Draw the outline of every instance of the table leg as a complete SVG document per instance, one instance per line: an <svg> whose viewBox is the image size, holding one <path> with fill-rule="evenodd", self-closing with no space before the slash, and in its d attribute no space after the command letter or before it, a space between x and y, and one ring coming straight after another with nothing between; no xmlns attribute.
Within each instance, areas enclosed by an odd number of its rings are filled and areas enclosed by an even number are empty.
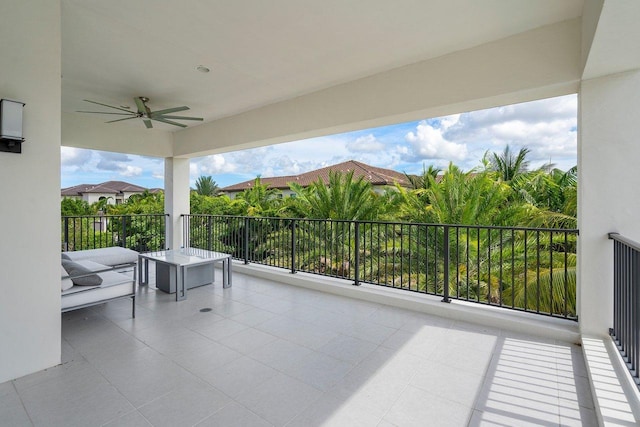
<svg viewBox="0 0 640 427"><path fill-rule="evenodd" d="M186 298L187 269L186 266L180 266L176 268L176 301L185 300Z"/></svg>
<svg viewBox="0 0 640 427"><path fill-rule="evenodd" d="M140 257L138 259L138 281L139 285L148 285L148 259L144 259Z"/></svg>
<svg viewBox="0 0 640 427"><path fill-rule="evenodd" d="M223 288L227 288L231 287L231 258L229 257L223 261L222 270L223 268Z"/></svg>

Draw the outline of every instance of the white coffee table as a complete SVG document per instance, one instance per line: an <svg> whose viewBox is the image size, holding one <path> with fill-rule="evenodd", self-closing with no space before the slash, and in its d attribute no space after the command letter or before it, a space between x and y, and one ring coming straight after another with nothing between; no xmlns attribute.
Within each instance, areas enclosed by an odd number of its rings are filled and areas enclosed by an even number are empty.
<svg viewBox="0 0 640 427"><path fill-rule="evenodd" d="M175 275L176 291L176 301L187 299L186 298L188 279L188 272L191 267L210 264L213 271L215 262L222 262L223 278L223 288L231 287L232 282L231 255L229 254L211 251L195 248L183 248L176 250L169 250L141 253L138 256L139 282L142 285L148 284L148 264L150 260L168 266L170 270L170 275Z"/></svg>

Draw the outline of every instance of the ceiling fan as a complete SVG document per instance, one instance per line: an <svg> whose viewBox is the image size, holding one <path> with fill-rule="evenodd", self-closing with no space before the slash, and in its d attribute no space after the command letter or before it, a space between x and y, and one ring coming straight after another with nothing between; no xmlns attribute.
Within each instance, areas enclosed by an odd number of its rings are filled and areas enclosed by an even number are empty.
<svg viewBox="0 0 640 427"><path fill-rule="evenodd" d="M186 106L177 107L154 111L152 111L146 104L150 99L148 97L135 97L134 100L137 107L137 113L127 108L113 106L85 99L84 101L122 111L123 112L108 112L86 111L76 111L82 113L105 114L128 116L106 122L110 123L139 118L141 118L147 128L152 128L152 120L180 127L188 127L173 120L182 120L203 121L203 118L170 115L173 113L190 109Z"/></svg>

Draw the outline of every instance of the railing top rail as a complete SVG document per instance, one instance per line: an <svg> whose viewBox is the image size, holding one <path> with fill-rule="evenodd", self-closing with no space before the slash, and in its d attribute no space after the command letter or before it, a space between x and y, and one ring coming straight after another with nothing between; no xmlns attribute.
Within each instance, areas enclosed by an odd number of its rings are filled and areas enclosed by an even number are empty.
<svg viewBox="0 0 640 427"><path fill-rule="evenodd" d="M171 216L167 213L159 214L147 213L149 214L104 214L82 215L61 215L61 218L97 218L95 217L111 218L118 217L116 218L127 217L158 216L156 217L163 216Z"/></svg>
<svg viewBox="0 0 640 427"><path fill-rule="evenodd" d="M639 252L640 250L640 243L634 241L623 236L616 232L612 232L607 234L609 239L623 243Z"/></svg>
<svg viewBox="0 0 640 427"><path fill-rule="evenodd" d="M205 217L228 218L249 218L259 220L284 220L289 221L294 220L298 221L319 222L333 222L344 223L357 222L361 224L378 224L414 226L424 226L441 227L446 226L456 228L487 229L526 231L553 232L559 232L579 235L579 229L549 228L526 227L518 226L501 226L483 225L461 224L425 223L411 222L360 220L343 220L314 218L271 217L232 215L187 214L181 214L181 217Z"/></svg>

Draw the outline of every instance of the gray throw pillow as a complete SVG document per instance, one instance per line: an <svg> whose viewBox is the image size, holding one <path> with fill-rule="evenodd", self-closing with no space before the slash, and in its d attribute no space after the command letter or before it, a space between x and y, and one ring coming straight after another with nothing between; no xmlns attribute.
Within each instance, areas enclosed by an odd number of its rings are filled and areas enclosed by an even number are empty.
<svg viewBox="0 0 640 427"><path fill-rule="evenodd" d="M102 278L96 274L89 274L93 272L89 269L73 261L62 259L62 265L70 277L74 285L83 286L98 286L102 284ZM81 277L73 277L75 276L83 276Z"/></svg>

